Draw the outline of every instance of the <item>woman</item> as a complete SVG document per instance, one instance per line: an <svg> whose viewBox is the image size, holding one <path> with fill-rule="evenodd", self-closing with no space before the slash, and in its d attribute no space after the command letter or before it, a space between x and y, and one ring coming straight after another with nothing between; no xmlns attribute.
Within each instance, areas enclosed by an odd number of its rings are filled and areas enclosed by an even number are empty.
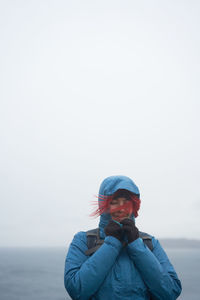
<svg viewBox="0 0 200 300"><path fill-rule="evenodd" d="M112 176L105 179L100 186L99 197L99 207L95 213L100 215L99 229L98 233L92 232L94 239L91 239L90 233L80 232L76 234L71 244L66 258L64 279L65 287L72 299L78 299L82 300L93 299L121 299L148 300L152 299L169 300L177 299L181 292L181 284L173 267L164 251L158 241L153 237L140 233L135 225L135 219L140 206L140 196L138 188L131 179L125 176Z"/></svg>

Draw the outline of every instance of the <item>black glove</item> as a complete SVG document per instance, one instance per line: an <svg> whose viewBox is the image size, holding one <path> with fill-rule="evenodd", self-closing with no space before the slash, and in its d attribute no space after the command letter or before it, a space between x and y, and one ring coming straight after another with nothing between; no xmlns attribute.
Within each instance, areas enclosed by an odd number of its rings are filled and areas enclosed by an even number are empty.
<svg viewBox="0 0 200 300"><path fill-rule="evenodd" d="M108 224L104 229L104 231L107 237L108 236L112 236L116 238L120 241L122 242L124 233L122 227L114 221L112 220L110 220Z"/></svg>
<svg viewBox="0 0 200 300"><path fill-rule="evenodd" d="M138 238L139 238L139 232L136 226L135 225L134 221L132 219L126 218L127 219L123 219L120 223L124 226L122 228L124 231L128 240L128 243L130 243L134 241Z"/></svg>

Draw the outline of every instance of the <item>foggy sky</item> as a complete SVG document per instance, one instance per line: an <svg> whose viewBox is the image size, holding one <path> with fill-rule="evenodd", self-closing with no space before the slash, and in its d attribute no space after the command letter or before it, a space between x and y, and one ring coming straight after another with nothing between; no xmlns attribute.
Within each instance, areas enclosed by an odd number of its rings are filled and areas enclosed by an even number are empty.
<svg viewBox="0 0 200 300"><path fill-rule="evenodd" d="M198 1L93 1L31 1L2 1L0 5L0 35L1 39L0 56L1 63L0 74L1 87L0 92L0 178L1 182L0 197L0 246L60 246L67 245L77 231L95 228L99 220L88 217L92 210L91 202L96 199L101 181L106 177L112 175L125 175L131 177L140 189L142 204L136 223L139 229L159 237L175 237L200 238L200 203L199 180L200 170L199 117L200 29L199 10L200 6Z"/></svg>

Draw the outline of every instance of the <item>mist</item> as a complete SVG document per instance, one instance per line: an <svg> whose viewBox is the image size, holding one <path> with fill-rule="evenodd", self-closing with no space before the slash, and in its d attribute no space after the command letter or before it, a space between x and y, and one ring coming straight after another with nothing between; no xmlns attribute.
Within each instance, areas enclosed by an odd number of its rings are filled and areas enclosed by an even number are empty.
<svg viewBox="0 0 200 300"><path fill-rule="evenodd" d="M160 238L200 238L200 203L199 180L200 171L199 106L200 91L199 87L200 41L199 32L200 28L199 11L200 6L198 1L83 1L10 1L3 1L0 5L0 35L1 39L0 56L1 63L0 74L1 85L0 94L0 178L1 182L0 197L0 246L59 246L68 245L76 231L88 230L98 226L98 219L94 219L89 216L93 208L91 204L98 192L100 184L105 177L113 175L126 175L133 179L140 189L142 203L136 223L139 229Z"/></svg>

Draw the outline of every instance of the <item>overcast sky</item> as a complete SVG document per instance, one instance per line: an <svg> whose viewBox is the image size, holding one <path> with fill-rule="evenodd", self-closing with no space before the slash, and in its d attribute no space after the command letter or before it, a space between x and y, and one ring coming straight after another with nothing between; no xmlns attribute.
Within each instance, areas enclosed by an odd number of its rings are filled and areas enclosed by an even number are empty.
<svg viewBox="0 0 200 300"><path fill-rule="evenodd" d="M0 83L0 187L0 246L66 246L77 231L95 228L99 220L88 217L92 210L91 201L95 200L101 182L106 176L122 174L131 177L140 188L142 203L137 223L138 228L158 237L173 237L200 238L200 191L199 184L200 172L199 105L200 91L199 85L200 73L200 34L199 1L148 1L117 0L85 1L21 0L17 1L1 1L0 8Z"/></svg>

